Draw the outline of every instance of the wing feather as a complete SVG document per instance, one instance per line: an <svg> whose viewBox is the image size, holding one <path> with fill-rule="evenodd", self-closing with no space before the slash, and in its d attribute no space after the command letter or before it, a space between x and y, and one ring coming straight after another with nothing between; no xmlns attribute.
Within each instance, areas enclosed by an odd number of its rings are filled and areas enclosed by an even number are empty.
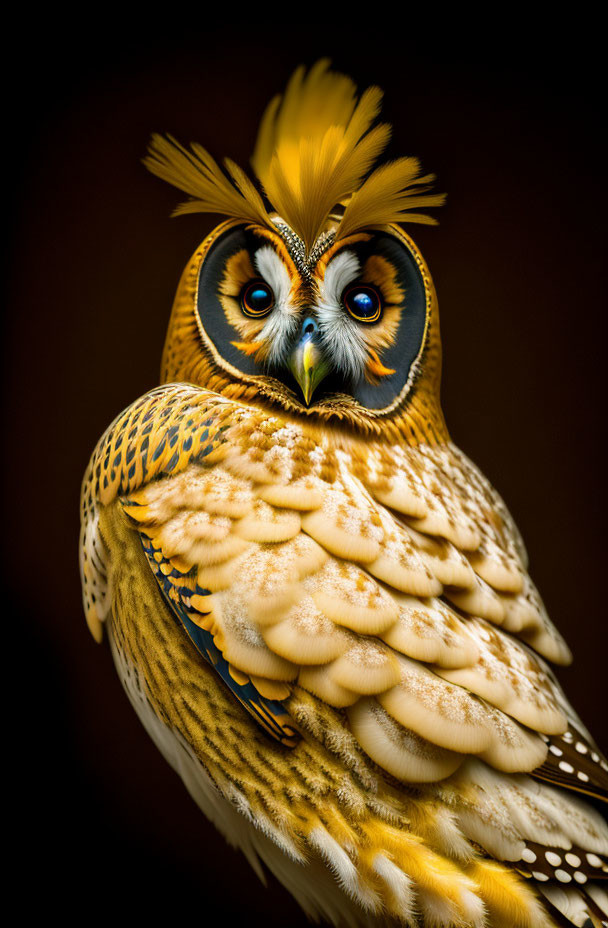
<svg viewBox="0 0 608 928"><path fill-rule="evenodd" d="M608 836L592 809L575 799L573 790L606 797L608 766L573 712L546 661L567 663L571 656L527 574L525 550L504 504L475 467L453 445L411 447L314 436L303 426L189 387L168 386L133 405L107 433L93 459L83 494L83 529L92 589L98 590L104 576L95 519L99 507L118 497L125 517L138 534L167 604L195 645L264 729L285 744L295 744L299 707L305 692L340 713L364 753L395 778L432 788L452 810L465 838L539 882L556 876L559 848L571 854L567 879L582 882L604 873Z"/></svg>
<svg viewBox="0 0 608 928"><path fill-rule="evenodd" d="M168 388L160 417L150 401L128 411L119 435L149 426L154 437L151 459L161 465L132 485L128 478L118 487L125 514L172 568L193 572L203 593L177 592L210 634L232 667L262 680L305 683L320 697L343 707L371 697L399 724L438 747L457 753L462 763L471 752L504 769L529 770L548 762L546 736L560 735L567 727L562 694L541 657L566 661L569 656L525 570L517 534L486 481L452 446L410 448L383 444L340 446L328 438L313 441L305 428L235 403L191 415L202 393L185 395L174 388ZM189 432L200 434L200 417L221 440L211 456L185 452ZM117 443L116 430L105 440L113 449Z"/></svg>

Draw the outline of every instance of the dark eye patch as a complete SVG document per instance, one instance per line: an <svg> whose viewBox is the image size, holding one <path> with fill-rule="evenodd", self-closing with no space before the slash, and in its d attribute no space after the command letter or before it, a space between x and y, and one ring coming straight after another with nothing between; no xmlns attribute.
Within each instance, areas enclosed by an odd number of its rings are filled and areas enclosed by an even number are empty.
<svg viewBox="0 0 608 928"><path fill-rule="evenodd" d="M394 401L405 385L412 365L420 352L424 338L427 309L427 296L421 272L414 255L407 245L388 233L377 232L372 234L369 241L348 245L349 250L355 251L362 269L370 255L382 256L396 270L396 282L404 294L398 330L392 344L382 352L381 360L384 367L395 370L394 374L382 377L379 383L372 384L363 379L352 387L352 396L368 409L383 409ZM363 285L352 284L354 292L363 290Z"/></svg>
<svg viewBox="0 0 608 928"><path fill-rule="evenodd" d="M253 257L258 249L268 243L266 239L243 227L236 227L228 230L215 241L201 265L197 298L197 309L201 323L208 337L213 343L223 359L246 374L258 374L263 372L262 368L256 363L255 359L244 354L233 345L234 340L240 340L239 334L229 322L219 298L219 293L228 260L240 251L245 250L250 254L253 265ZM260 282L260 278L253 278L249 283Z"/></svg>

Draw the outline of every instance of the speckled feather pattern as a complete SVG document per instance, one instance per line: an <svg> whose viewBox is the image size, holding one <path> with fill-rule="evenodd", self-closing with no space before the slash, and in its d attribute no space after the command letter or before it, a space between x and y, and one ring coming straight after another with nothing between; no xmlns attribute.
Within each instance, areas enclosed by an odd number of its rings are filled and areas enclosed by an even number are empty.
<svg viewBox="0 0 608 928"><path fill-rule="evenodd" d="M421 912L428 924L481 925L488 911L493 925L547 925L541 907L515 872L542 886L548 880L580 886L605 873L608 835L600 817L579 799L524 775L537 769L544 778L590 793L606 790L605 762L568 705L545 661L567 661L570 653L549 620L526 571L524 550L503 503L475 467L452 444L408 446L357 440L338 431L320 437L306 425L188 386L167 384L131 406L105 435L92 459L83 490L83 575L92 628L109 614L115 646L141 673L147 697L164 723L185 739L228 802L244 803L252 820L294 856L320 855L332 868L346 867L354 884L344 887L368 912L408 921ZM146 561L145 549L154 550L156 573L173 585L173 598L197 626L211 634L235 681L280 704L300 736L292 748L271 741L190 645ZM381 874L384 858L408 879L405 907Z"/></svg>

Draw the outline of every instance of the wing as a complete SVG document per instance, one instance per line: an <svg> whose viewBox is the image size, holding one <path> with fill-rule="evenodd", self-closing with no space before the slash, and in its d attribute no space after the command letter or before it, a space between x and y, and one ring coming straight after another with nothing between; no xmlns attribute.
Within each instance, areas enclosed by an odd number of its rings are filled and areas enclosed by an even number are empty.
<svg viewBox="0 0 608 928"><path fill-rule="evenodd" d="M527 572L523 545L501 500L473 465L453 445L406 447L371 441L363 444L345 434L315 436L304 427L191 387L171 385L147 395L118 419L98 446L83 491L83 574L89 622L95 631L113 603L99 542L99 509L116 501L157 583L169 614L261 727L296 755L298 734L318 739L346 765L344 739L394 778L416 788L425 809L448 809L443 838L417 823L429 846L453 859L473 857L507 862L538 887L547 884L548 904L564 912L575 903L555 897L553 886L581 887L607 872L608 831L599 814L572 795L574 790L605 798L608 781L606 763L566 700L546 661L568 663L570 652L548 618ZM496 873L477 861L473 879L491 910ZM326 856L340 857L337 844Z"/></svg>

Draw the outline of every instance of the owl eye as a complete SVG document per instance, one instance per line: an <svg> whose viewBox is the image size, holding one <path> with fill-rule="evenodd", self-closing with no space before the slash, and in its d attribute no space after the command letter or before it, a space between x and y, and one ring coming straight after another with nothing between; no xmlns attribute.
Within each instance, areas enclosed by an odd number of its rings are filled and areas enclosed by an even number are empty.
<svg viewBox="0 0 608 928"><path fill-rule="evenodd" d="M382 313L382 305L380 296L376 289L370 286L354 285L345 290L342 297L342 301L347 310L352 317L359 322L368 324L378 322Z"/></svg>
<svg viewBox="0 0 608 928"><path fill-rule="evenodd" d="M246 316L258 318L267 315L274 306L274 295L272 290L268 284L261 280L252 280L243 289L241 293L240 299L242 311Z"/></svg>

